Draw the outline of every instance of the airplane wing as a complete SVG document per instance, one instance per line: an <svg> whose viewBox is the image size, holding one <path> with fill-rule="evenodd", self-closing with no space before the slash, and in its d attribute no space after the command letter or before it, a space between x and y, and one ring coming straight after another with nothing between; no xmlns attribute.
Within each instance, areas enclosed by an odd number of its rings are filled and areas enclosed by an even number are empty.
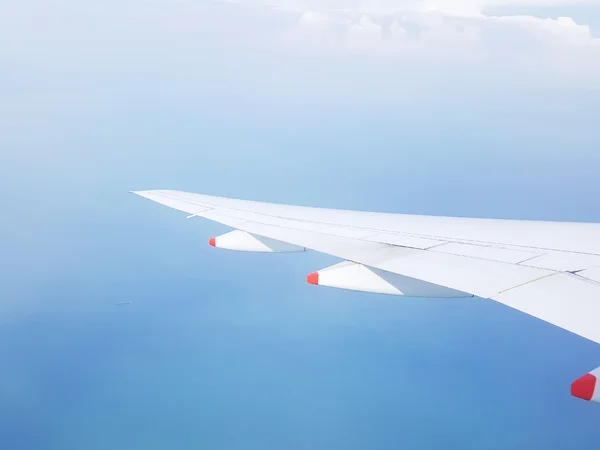
<svg viewBox="0 0 600 450"><path fill-rule="evenodd" d="M188 213L190 218L201 217L232 227L234 231L209 240L209 245L233 250L265 252L297 252L309 249L338 257L344 261L308 275L306 280L312 284L363 291L415 297L442 297L449 298L477 296L491 299L538 318L600 344L600 224L479 219L380 213L305 207L241 200L168 190L149 190L132 192L169 207ZM596 390L596 378L600 373L599 367L575 381L571 387L571 393L580 398L600 402L600 387Z"/></svg>

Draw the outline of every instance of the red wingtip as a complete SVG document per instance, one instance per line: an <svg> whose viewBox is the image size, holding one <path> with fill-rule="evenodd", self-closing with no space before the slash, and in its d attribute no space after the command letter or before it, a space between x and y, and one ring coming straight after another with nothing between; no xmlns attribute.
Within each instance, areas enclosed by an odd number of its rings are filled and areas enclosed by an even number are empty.
<svg viewBox="0 0 600 450"><path fill-rule="evenodd" d="M319 276L318 272L316 272L309 274L307 277L307 282L310 284L318 285L318 280Z"/></svg>
<svg viewBox="0 0 600 450"><path fill-rule="evenodd" d="M216 238L212 237L214 238L210 238L208 242L210 246L211 246L215 247L216 245Z"/></svg>
<svg viewBox="0 0 600 450"><path fill-rule="evenodd" d="M596 377L589 373L588 373L583 376L572 383L571 388L571 394L574 396L588 401L591 400L594 394L596 383Z"/></svg>

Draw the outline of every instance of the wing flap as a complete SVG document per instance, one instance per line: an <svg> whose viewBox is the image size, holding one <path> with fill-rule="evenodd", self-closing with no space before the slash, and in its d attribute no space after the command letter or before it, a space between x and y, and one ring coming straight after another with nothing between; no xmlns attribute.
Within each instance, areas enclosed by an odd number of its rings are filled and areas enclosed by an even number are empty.
<svg viewBox="0 0 600 450"><path fill-rule="evenodd" d="M515 264L541 255L543 253L533 251L504 248L488 245L480 245L451 242L432 249L432 251L462 256L467 256L475 258Z"/></svg>
<svg viewBox="0 0 600 450"><path fill-rule="evenodd" d="M522 263L524 265L552 270L562 272L573 272L596 266L600 266L600 255L564 252L554 252L550 252Z"/></svg>
<svg viewBox="0 0 600 450"><path fill-rule="evenodd" d="M381 233L376 235L364 238L369 241L388 244L398 246L425 250L447 243L448 241L437 239L425 238L402 234L394 233Z"/></svg>
<svg viewBox="0 0 600 450"><path fill-rule="evenodd" d="M598 299L600 292L599 286L595 283L573 274L567 273L556 273L511 289L490 298L494 300L562 328L571 331L595 342L600 343L600 303Z"/></svg>

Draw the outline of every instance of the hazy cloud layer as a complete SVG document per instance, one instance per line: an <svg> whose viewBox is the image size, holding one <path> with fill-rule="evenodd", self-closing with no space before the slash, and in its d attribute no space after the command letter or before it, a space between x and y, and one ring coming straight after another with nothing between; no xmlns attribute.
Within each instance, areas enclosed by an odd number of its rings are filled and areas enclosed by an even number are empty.
<svg viewBox="0 0 600 450"><path fill-rule="evenodd" d="M593 14L600 15L600 1L596 0L373 0L233 0L197 1L133 0L83 3L61 0L50 6L36 0L26 0L6 7L0 20L0 63L9 66L17 62L22 65L41 62L50 66L62 63L85 67L88 61L143 66L155 63L162 68L174 60L190 62L217 58L223 61L226 54L242 54L246 57L261 58L280 52L288 59L298 55L375 57L387 64L417 63L422 60L431 63L471 64L494 70L564 76L592 85L600 84L600 40L585 23L577 22L566 14L549 17L524 13L517 15L493 15L486 12L489 8L515 5L521 8L553 7L555 11L575 5L585 5Z"/></svg>
<svg viewBox="0 0 600 450"><path fill-rule="evenodd" d="M505 66L521 65L556 70L568 74L590 75L590 71L600 75L600 39L592 34L588 25L578 23L570 17L543 18L532 15L514 15L496 16L483 14L485 6L515 3L507 1L463 1L453 2L421 1L374 4L368 7L358 6L354 8L319 7L316 3L303 5L308 10L299 12L299 4L287 10L299 15L296 25L287 32L285 41L287 45L303 48L310 46L316 51L377 54L382 56L399 57L461 59L488 62ZM537 1L538 5L560 3ZM280 8L285 9L289 6L281 3Z"/></svg>

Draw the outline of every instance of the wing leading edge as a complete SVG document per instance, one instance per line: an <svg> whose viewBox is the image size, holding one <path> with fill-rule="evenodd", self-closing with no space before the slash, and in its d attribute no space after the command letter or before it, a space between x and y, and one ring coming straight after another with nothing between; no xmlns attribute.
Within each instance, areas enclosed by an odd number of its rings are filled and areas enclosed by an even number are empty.
<svg viewBox="0 0 600 450"><path fill-rule="evenodd" d="M202 217L242 231L244 239L237 238L249 251L248 242L269 242L269 249L308 249L332 255L348 262L318 272L323 285L399 295L454 297L475 296L489 298L596 342L600 344L600 275L600 224L540 222L403 215L315 208L249 201L167 190L133 191L133 193L196 217Z"/></svg>

